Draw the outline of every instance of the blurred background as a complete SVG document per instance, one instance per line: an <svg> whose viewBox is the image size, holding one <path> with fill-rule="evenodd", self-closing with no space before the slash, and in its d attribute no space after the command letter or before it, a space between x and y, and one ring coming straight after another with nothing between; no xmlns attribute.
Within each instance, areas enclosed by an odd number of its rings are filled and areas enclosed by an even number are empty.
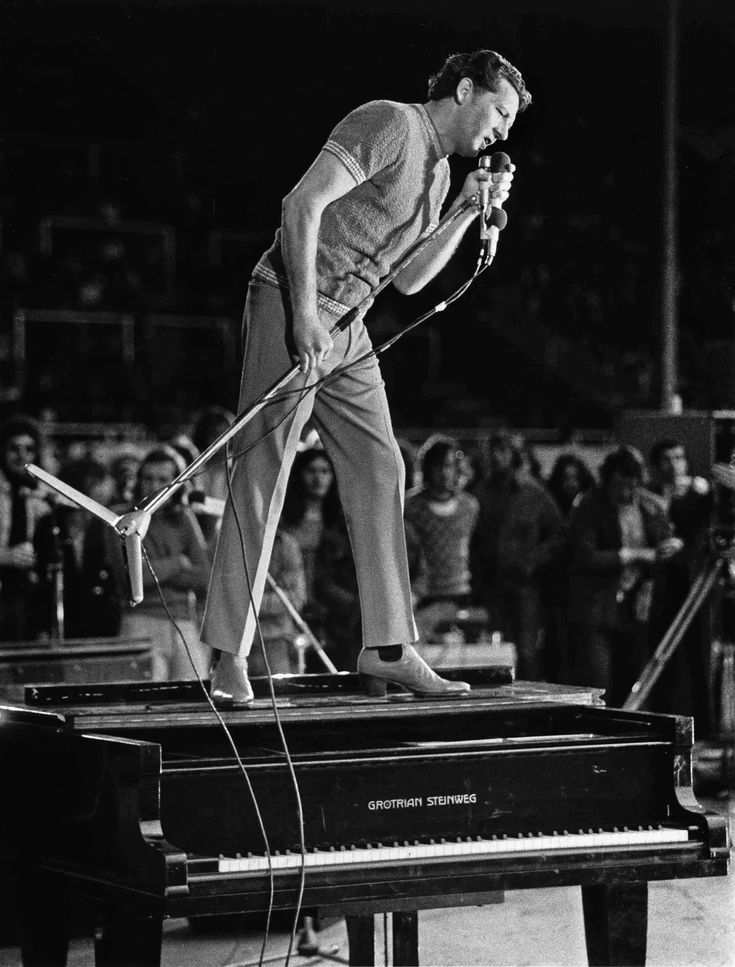
<svg viewBox="0 0 735 967"><path fill-rule="evenodd" d="M533 108L519 118L506 147L518 169L496 263L454 307L419 328L382 359L397 428L477 428L503 424L550 431L612 428L621 410L660 407L665 250L664 211L677 216L679 288L674 294L678 358L673 389L687 410L735 407L733 364L735 253L735 14L727 0L595 0L517 0L511 5L466 3L458 9L438 0L343 1L79 2L4 2L0 35L0 78L3 92L0 128L0 415L20 409L59 424L125 422L150 429L208 405L234 406L238 379L240 316L249 273L277 227L281 199L313 159L336 122L350 109L372 98L425 101L427 79L451 52L482 47L498 49L522 71L534 98ZM456 288L472 270L478 242L471 231L454 261L422 295L407 299L387 290L370 313L373 337L391 333ZM667 162L679 180L673 208L666 198ZM459 185L473 161L452 158L453 177ZM674 145L664 131L666 107L676 109ZM672 105L670 58L674 43L678 102Z"/></svg>

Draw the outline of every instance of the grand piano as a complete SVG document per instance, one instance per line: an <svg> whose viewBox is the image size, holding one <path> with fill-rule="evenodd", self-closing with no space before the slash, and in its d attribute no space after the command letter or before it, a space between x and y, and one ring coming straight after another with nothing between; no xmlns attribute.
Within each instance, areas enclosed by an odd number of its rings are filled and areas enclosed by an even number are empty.
<svg viewBox="0 0 735 967"><path fill-rule="evenodd" d="M87 904L97 925L96 962L99 967L159 966L164 919L301 907L313 915L347 917L350 964L374 964L374 914L393 914L394 964L419 964L418 910L497 902L508 889L580 885L590 964L645 964L648 882L727 873L729 842L726 818L706 812L694 799L691 784L692 722L689 718L607 709L596 690L513 681L508 669L460 669L456 674L474 683L466 697L427 701L391 691L385 699L367 698L354 674L289 676L275 680L276 703L294 772L285 756L266 681L255 680L256 700L251 708L221 712L234 747L195 682L27 687L24 704L0 708L0 746L7 784L2 800L1 848L14 880L25 966L65 964L70 899Z"/></svg>

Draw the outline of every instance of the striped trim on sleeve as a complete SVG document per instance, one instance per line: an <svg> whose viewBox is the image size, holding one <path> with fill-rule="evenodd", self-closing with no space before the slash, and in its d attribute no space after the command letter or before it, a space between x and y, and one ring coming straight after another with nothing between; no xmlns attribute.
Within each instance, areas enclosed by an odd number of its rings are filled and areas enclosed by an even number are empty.
<svg viewBox="0 0 735 967"><path fill-rule="evenodd" d="M329 139L324 146L324 150L330 151L334 155L343 163L355 181L358 186L368 180L362 167L352 155L340 144L333 139Z"/></svg>

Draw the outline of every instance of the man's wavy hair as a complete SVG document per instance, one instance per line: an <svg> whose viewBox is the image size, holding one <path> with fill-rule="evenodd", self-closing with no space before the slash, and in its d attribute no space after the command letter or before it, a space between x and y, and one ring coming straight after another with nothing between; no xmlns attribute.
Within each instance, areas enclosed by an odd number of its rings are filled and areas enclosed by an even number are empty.
<svg viewBox="0 0 735 967"><path fill-rule="evenodd" d="M465 77L470 78L474 84L488 91L497 93L500 79L504 79L513 86L519 97L519 112L524 111L532 102L532 98L527 89L521 73L506 59L495 51L482 49L469 53L457 53L449 56L438 73L429 79L428 95L430 100L439 100L454 95L458 84Z"/></svg>

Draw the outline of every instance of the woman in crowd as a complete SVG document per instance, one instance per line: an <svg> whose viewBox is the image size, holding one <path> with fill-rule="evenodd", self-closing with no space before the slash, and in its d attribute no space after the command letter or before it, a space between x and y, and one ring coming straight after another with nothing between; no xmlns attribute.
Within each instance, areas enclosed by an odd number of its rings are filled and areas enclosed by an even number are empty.
<svg viewBox="0 0 735 967"><path fill-rule="evenodd" d="M569 571L571 559L571 551L567 535L560 552L559 558L542 568L540 575L546 615L546 642L544 650L545 677L551 682L568 682L572 673L570 666L568 621L569 597ZM567 529L574 502L594 484L594 477L582 459L570 452L557 457L547 481L547 489L556 503Z"/></svg>
<svg viewBox="0 0 735 967"><path fill-rule="evenodd" d="M580 494L587 491L594 483L594 477L589 469L582 459L570 452L557 457L547 481L547 487L565 519L569 519L575 501Z"/></svg>
<svg viewBox="0 0 735 967"><path fill-rule="evenodd" d="M296 455L288 481L281 520L281 527L296 540L301 550L306 580L307 602L314 604L315 567L317 552L325 530L336 522L341 511L332 462L322 448L314 446L301 451Z"/></svg>

